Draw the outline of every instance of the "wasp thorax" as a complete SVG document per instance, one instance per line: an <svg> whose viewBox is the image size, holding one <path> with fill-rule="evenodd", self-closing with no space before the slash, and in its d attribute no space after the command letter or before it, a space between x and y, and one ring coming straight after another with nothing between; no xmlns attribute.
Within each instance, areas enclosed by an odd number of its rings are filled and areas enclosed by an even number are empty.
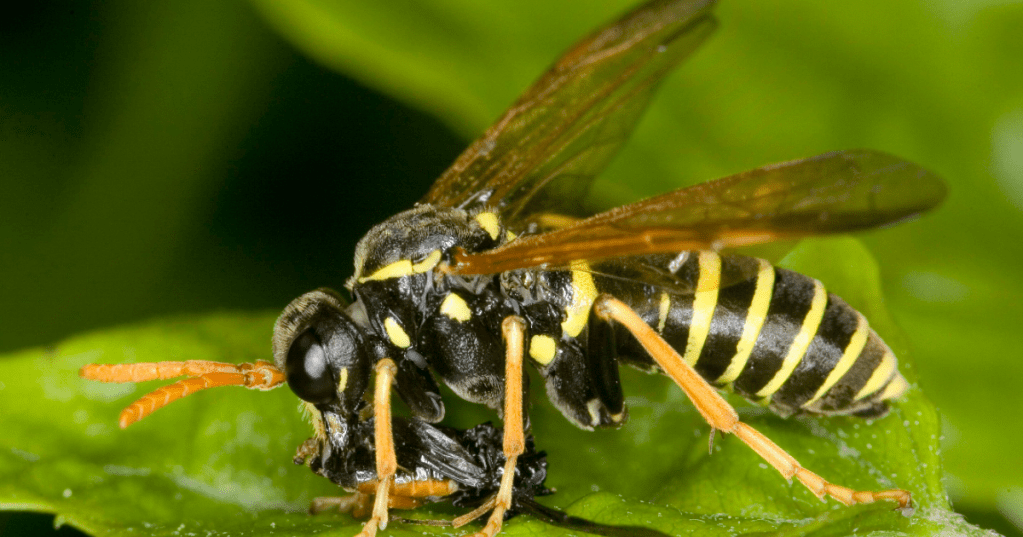
<svg viewBox="0 0 1023 537"><path fill-rule="evenodd" d="M371 229L357 245L355 259L355 273L348 283L349 288L362 282L385 280L429 272L440 263L451 249L457 246L469 251L477 251L494 245L499 224L495 214L493 219L479 219L466 210L421 204L410 210L398 214Z"/></svg>
<svg viewBox="0 0 1023 537"><path fill-rule="evenodd" d="M307 402L318 405L339 406L340 410L352 412L361 404L363 394L368 384L371 361L360 326L345 312L346 305L342 298L331 290L320 289L305 294L291 302L277 320L274 331L273 348L276 366L285 372L289 386L296 395Z"/></svg>

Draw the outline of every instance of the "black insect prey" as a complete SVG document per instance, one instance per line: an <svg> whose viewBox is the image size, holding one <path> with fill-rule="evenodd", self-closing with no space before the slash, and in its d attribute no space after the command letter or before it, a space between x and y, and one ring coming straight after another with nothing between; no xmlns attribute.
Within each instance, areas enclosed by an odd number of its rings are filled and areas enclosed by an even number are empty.
<svg viewBox="0 0 1023 537"><path fill-rule="evenodd" d="M418 496L419 500L403 506L409 509L430 501L449 501L456 507L478 508L498 491L506 459L501 448L503 432L488 422L466 430L433 425L416 418L395 417L392 421L396 458L399 468L394 478L394 487L399 490L428 489L436 494ZM377 482L373 441L375 420L371 417L358 423L352 434L353 441L345 445L346 453L337 454L329 444L322 449L315 445L315 439L302 446L295 458L295 464L306 464L315 472L333 481L344 489L360 492L351 497L317 499L311 508L312 513L338 507L349 510L357 517L367 514L367 502ZM536 451L532 437L527 435L524 453L519 456L515 470L515 482L511 505L505 515L506 520L524 512L553 525L600 535L628 537L664 537L661 533L645 528L597 524L536 503L534 497L549 495L555 491L544 486L547 472L546 453ZM409 524L451 525L445 521L412 519L401 519Z"/></svg>
<svg viewBox="0 0 1023 537"><path fill-rule="evenodd" d="M314 511L337 505L370 516L361 535L371 536L387 525L390 508L412 508L430 501L449 501L475 509L451 522L457 526L491 513L479 536L494 537L507 516L523 510L554 523L603 534L652 532L585 523L543 507L532 499L545 493L546 457L534 448L524 400L527 362L538 371L551 402L569 421L584 429L621 427L628 418L618 364L666 374L684 391L713 430L735 435L789 480L794 478L818 495L850 504L887 500L908 507L911 494L905 490L857 491L826 481L743 421L716 389L727 388L780 414L882 416L909 385L897 369L895 356L862 316L818 281L755 258L723 253L723 249L880 227L913 217L937 205L945 195L944 183L928 171L891 155L869 150L840 151L764 167L592 215L579 206L589 183L624 143L661 79L715 29L710 0L653 0L581 41L558 61L438 179L420 203L372 228L357 246L354 275L346 282L352 301L327 288L306 293L287 306L274 327L272 363L163 362L155 364L89 365L81 373L91 379L122 382L189 376L134 403L121 414L122 427L193 391L230 384L268 390L286 382L310 412L315 431L296 458L354 495L316 501ZM496 410L505 423L460 430L439 427L446 410L436 377L461 398ZM391 417L392 390L407 404L412 417Z"/></svg>

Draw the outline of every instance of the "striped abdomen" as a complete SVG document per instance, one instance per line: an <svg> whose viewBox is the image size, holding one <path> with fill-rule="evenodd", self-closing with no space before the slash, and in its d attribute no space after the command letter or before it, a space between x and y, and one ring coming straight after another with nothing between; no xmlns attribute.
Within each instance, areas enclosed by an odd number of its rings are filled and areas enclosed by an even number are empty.
<svg viewBox="0 0 1023 537"><path fill-rule="evenodd" d="M766 261L740 256L724 256L709 252L691 252L659 265L673 275L677 286L660 289L646 285L643 292L600 277L639 313L711 384L729 388L752 400L768 404L781 414L804 411L814 413L854 413L867 416L882 415L887 409L886 400L900 395L908 385L899 373L893 353L869 326L865 318L813 278L773 266ZM621 341L622 352L636 357L633 341Z"/></svg>

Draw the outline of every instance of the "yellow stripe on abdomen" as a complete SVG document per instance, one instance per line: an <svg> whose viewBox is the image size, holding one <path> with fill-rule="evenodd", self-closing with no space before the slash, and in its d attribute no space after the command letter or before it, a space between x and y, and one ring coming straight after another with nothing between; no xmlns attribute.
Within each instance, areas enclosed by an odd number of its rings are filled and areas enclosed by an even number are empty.
<svg viewBox="0 0 1023 537"><path fill-rule="evenodd" d="M717 304L721 273L721 257L713 251L701 251L698 258L699 268L696 290L692 306L693 310L684 357L684 361L691 366L695 365L701 353L709 332L715 308Z"/></svg>
<svg viewBox="0 0 1023 537"><path fill-rule="evenodd" d="M857 326L848 343L841 357L812 398L801 405L806 407L814 403L826 394L848 371L859 357L867 342L870 331L868 323L865 317L857 311Z"/></svg>
<svg viewBox="0 0 1023 537"><path fill-rule="evenodd" d="M889 381L896 373L896 360L893 354L890 350L886 349L884 354L880 362L874 370L869 379L853 398L854 401L858 401L871 394L877 391Z"/></svg>
<svg viewBox="0 0 1023 537"><path fill-rule="evenodd" d="M755 394L759 397L770 397L782 386L805 356L811 342L817 333L824 315L827 302L827 293L822 283L814 279L814 293L810 308L803 320L799 331L792 342L780 368L768 383Z"/></svg>
<svg viewBox="0 0 1023 537"><path fill-rule="evenodd" d="M908 389L909 385L905 378L900 373L896 371L895 377L891 380L877 399L882 401L901 396Z"/></svg>
<svg viewBox="0 0 1023 537"><path fill-rule="evenodd" d="M736 352L725 371L715 382L720 383L731 383L739 376L744 369L765 322L772 298L775 275L774 267L766 261L758 258L759 268L754 294L746 316L742 334L736 348Z"/></svg>
<svg viewBox="0 0 1023 537"><path fill-rule="evenodd" d="M667 319L670 312L671 302L670 296L666 292L662 292L660 296L658 315L658 322L657 331L659 334L663 334Z"/></svg>

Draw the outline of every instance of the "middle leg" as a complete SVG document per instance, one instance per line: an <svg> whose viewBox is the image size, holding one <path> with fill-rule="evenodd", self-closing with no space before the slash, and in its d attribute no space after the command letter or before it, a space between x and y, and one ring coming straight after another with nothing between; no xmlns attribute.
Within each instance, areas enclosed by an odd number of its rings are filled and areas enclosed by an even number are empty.
<svg viewBox="0 0 1023 537"><path fill-rule="evenodd" d="M487 523L483 530L472 537L492 537L500 531L506 511L511 508L512 496L517 459L525 450L525 438L523 424L523 365L525 330L525 322L521 317L509 316L502 322L502 333L506 348L504 405L504 418L503 453L506 459L499 489L496 495L474 511L455 519L452 525L459 527L479 517L488 510L492 510Z"/></svg>

